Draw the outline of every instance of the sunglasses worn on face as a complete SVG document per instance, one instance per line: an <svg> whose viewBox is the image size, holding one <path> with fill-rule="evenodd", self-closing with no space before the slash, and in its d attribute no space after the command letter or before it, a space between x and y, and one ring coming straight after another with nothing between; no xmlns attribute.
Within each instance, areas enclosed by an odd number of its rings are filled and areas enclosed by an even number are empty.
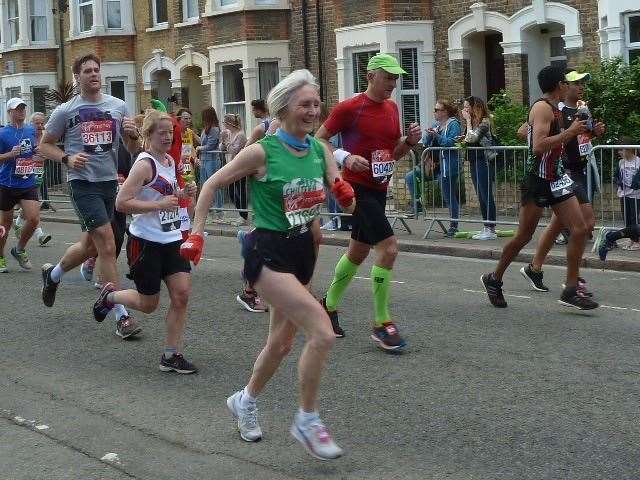
<svg viewBox="0 0 640 480"><path fill-rule="evenodd" d="M434 108L434 112L442 111L446 111L445 110L444 108Z"/></svg>

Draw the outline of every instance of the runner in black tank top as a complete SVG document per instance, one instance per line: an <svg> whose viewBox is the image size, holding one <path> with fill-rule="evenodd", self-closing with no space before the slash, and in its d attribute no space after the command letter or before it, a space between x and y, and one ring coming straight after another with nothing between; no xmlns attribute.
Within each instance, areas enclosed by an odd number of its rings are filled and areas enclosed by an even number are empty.
<svg viewBox="0 0 640 480"><path fill-rule="evenodd" d="M601 122L596 123L592 121L593 129L570 139L565 146L565 154L563 158L563 164L565 171L573 181L575 185L574 191L580 205L580 209L589 234L590 235L595 225L595 217L591 203L586 170L589 166L589 157L591 153L591 139L604 133L605 125ZM539 240L535 255L530 265L521 268L520 272L530 284L534 290L546 292L550 289L543 284L543 276L542 267L546 258L554 243L565 227L561 223L556 215L553 215L550 223L541 236ZM564 77L569 83L564 103L559 105L562 116L562 124L567 129L575 120L578 113L578 108L584 94L584 84L591 76L587 73L580 74L572 70ZM586 281L578 276L578 289L583 295L592 296L586 287Z"/></svg>
<svg viewBox="0 0 640 480"><path fill-rule="evenodd" d="M559 301L563 305L571 306L583 310L597 308L599 304L577 291L578 271L588 232L580 211L580 207L573 191L573 181L563 173L560 157L563 147L569 140L586 131L586 122L577 120L570 126L562 131L558 126L559 118L558 103L563 100L567 89L564 70L556 67L549 66L542 69L538 75L538 82L544 94L543 100L534 104L529 115L529 141L530 151L525 178L522 184L522 201L517 234L503 249L502 255L495 271L482 275L481 280L492 304L504 309L507 305L502 292L502 277L507 268L520 252L531 240L545 207L551 207L561 222L571 230L570 242L567 248L567 273L566 286Z"/></svg>

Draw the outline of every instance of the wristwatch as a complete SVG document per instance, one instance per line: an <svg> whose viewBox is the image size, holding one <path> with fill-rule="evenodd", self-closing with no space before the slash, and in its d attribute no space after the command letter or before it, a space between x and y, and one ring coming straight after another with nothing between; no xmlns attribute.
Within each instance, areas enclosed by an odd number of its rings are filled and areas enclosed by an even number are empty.
<svg viewBox="0 0 640 480"><path fill-rule="evenodd" d="M62 164L67 165L68 165L69 157L69 156L70 155L66 154L62 157L61 162Z"/></svg>

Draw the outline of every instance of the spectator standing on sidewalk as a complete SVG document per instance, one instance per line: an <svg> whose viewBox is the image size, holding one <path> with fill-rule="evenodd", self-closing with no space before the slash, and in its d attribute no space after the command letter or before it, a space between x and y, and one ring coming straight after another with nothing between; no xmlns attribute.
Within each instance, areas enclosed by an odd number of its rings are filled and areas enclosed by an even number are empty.
<svg viewBox="0 0 640 480"><path fill-rule="evenodd" d="M478 240L492 240L498 238L495 231L496 209L494 194L495 162L488 159L486 151L478 150L470 150L468 154L471 177L480 205L484 226L482 231L471 238ZM480 147L485 145L492 140L490 115L484 101L477 97L471 96L464 101L462 113L464 132L464 142L471 147Z"/></svg>

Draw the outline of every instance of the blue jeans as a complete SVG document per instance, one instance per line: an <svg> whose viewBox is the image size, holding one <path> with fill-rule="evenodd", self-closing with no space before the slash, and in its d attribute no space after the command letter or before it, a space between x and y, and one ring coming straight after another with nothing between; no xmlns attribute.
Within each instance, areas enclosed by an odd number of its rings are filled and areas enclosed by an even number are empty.
<svg viewBox="0 0 640 480"><path fill-rule="evenodd" d="M495 228L496 212L496 207L494 197L495 166L490 164L486 161L482 152L478 151L469 151L469 162L471 178L479 201L483 220L485 220L485 227Z"/></svg>
<svg viewBox="0 0 640 480"><path fill-rule="evenodd" d="M200 185L202 186L207 180L211 176L216 172L222 167L222 163L218 155L214 155L213 159L207 159L202 161L200 169ZM217 210L223 208L224 202L224 191L221 189L217 189L215 196L214 206Z"/></svg>
<svg viewBox="0 0 640 480"><path fill-rule="evenodd" d="M452 219L459 219L459 175L449 175L446 177L439 176L439 181L444 202L448 207L450 215ZM451 227L457 228L459 222L452 220L451 223Z"/></svg>

